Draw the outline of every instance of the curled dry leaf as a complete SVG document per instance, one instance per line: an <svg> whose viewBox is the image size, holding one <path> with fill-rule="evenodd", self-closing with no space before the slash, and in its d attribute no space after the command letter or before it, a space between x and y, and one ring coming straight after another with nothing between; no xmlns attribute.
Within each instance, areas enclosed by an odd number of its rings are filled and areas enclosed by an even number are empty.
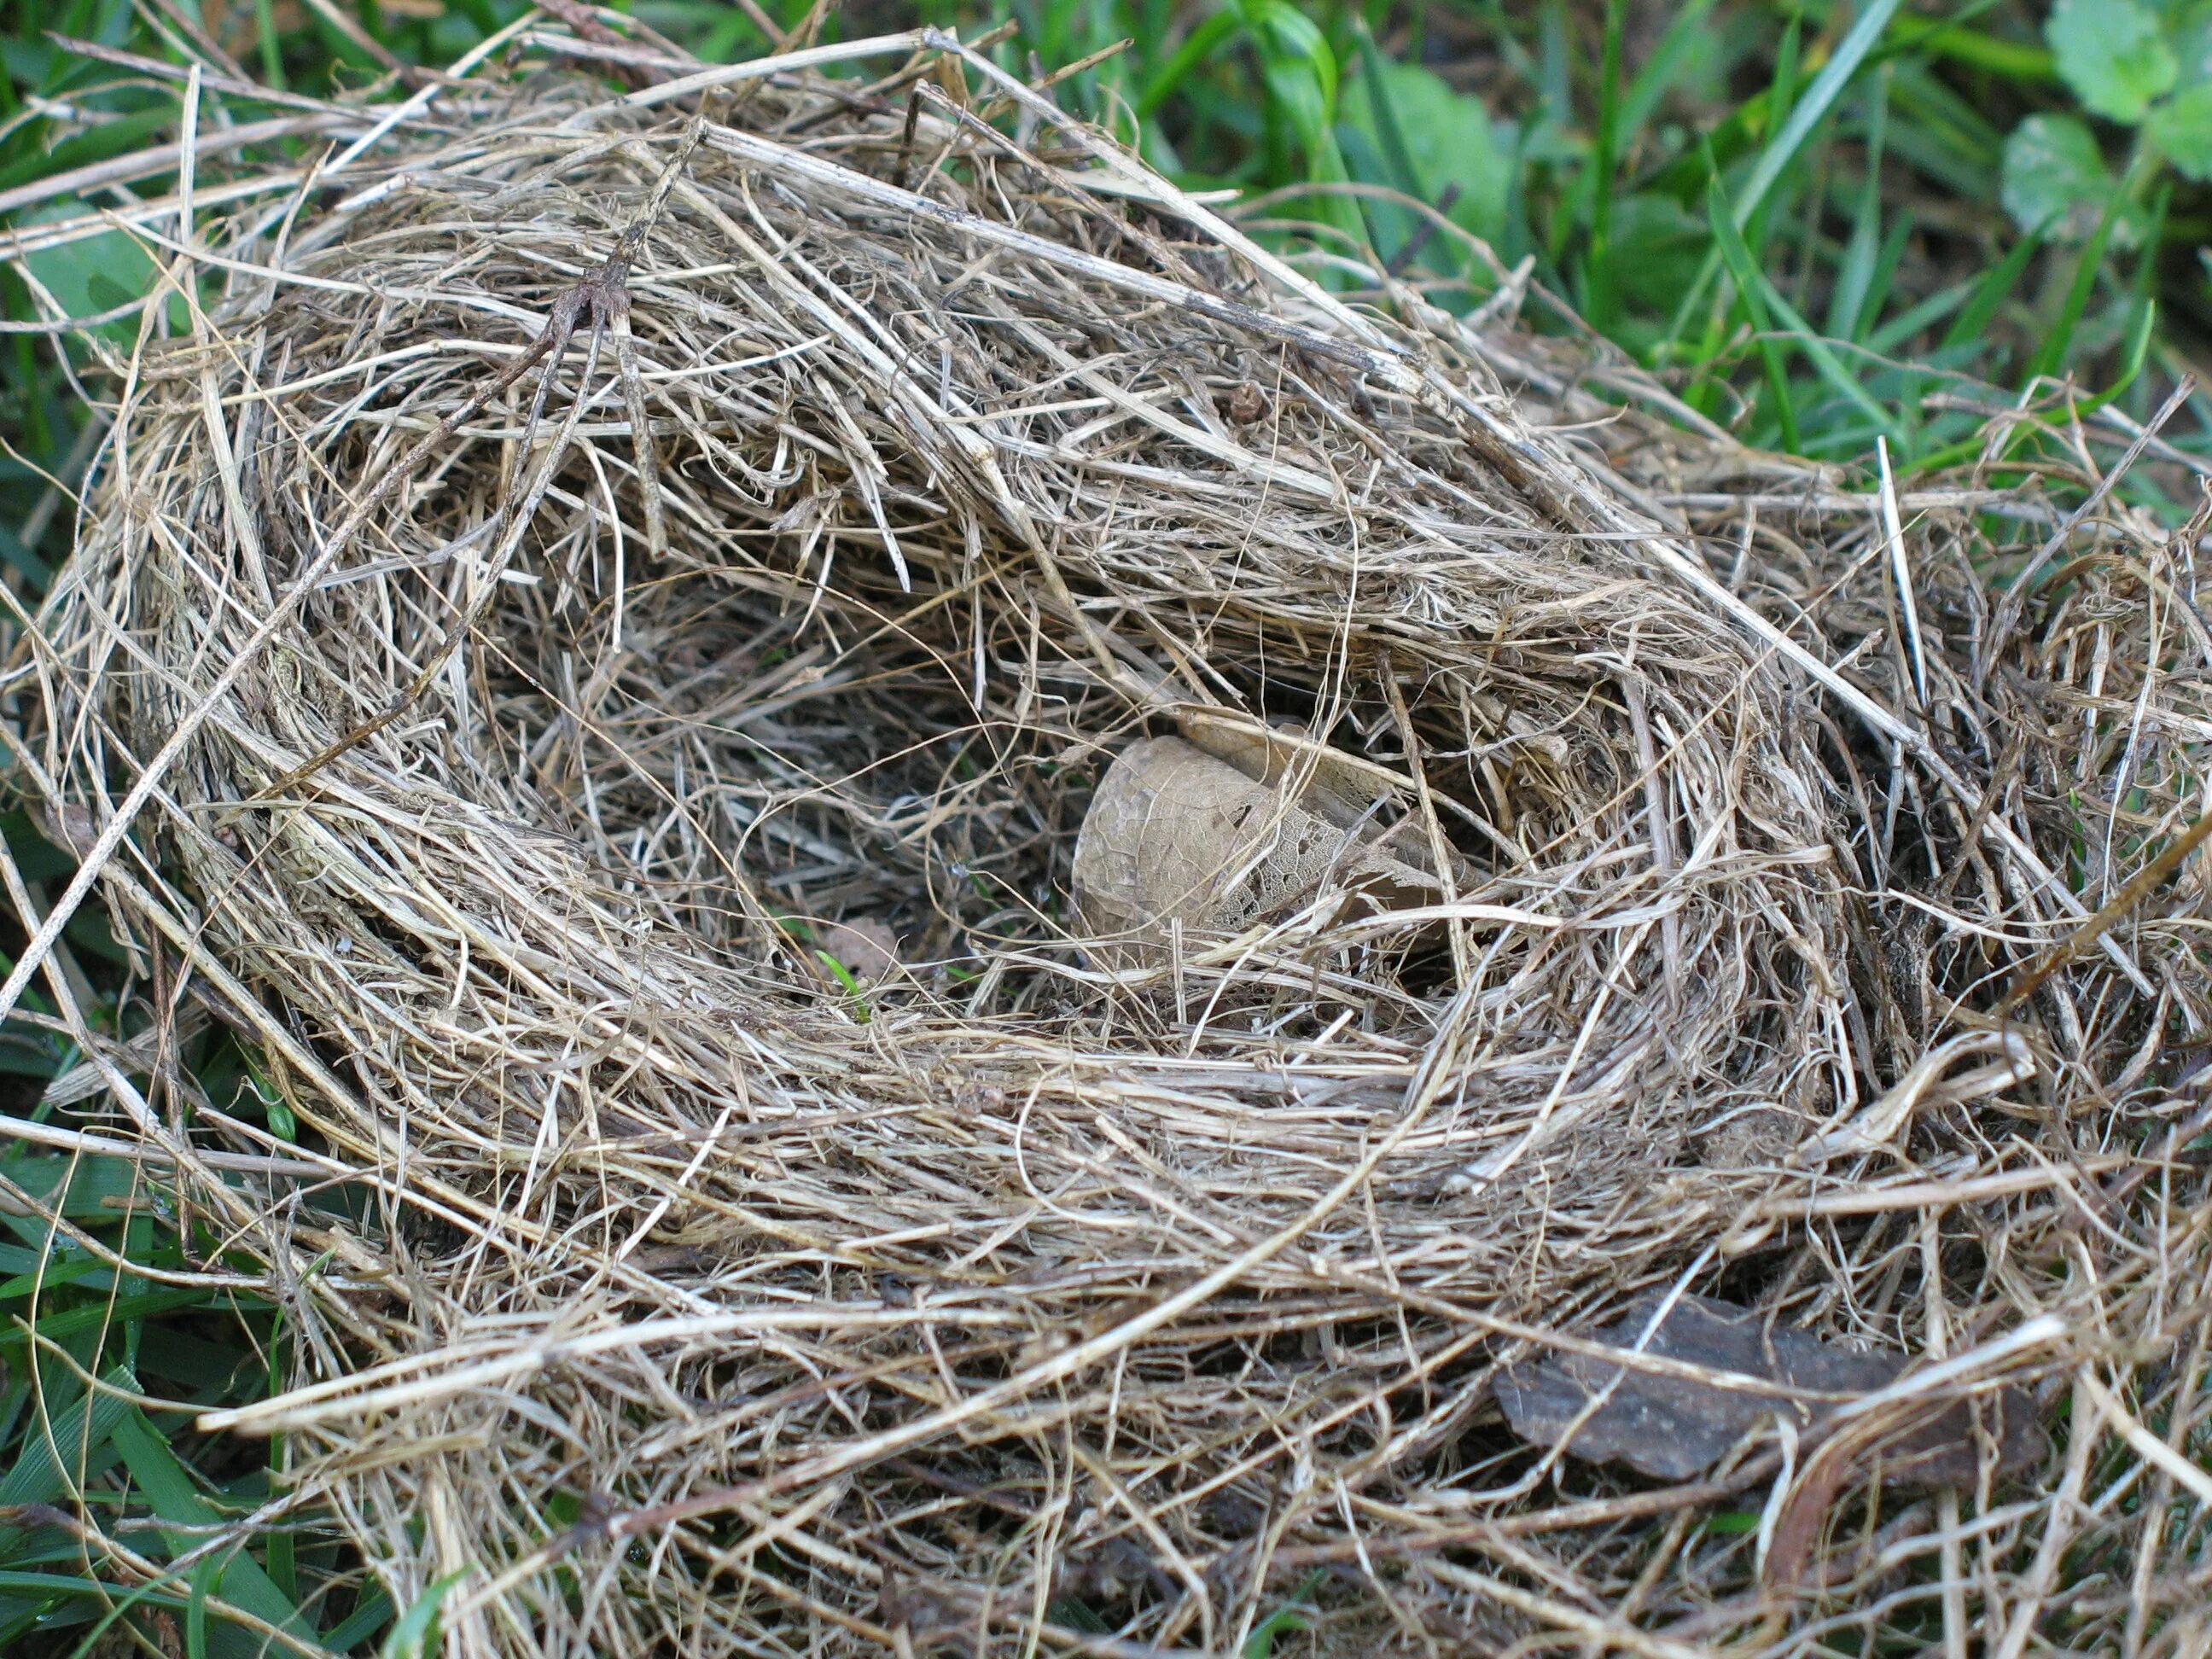
<svg viewBox="0 0 2212 1659"><path fill-rule="evenodd" d="M1126 1535L1115 1534L1071 1549L1062 1561L1054 1587L1059 1595L1107 1605L1121 1604L1144 1592L1162 1599L1174 1595L1177 1586L1170 1575L1139 1543Z"/></svg>
<svg viewBox="0 0 2212 1659"><path fill-rule="evenodd" d="M1267 417L1269 407L1267 399L1255 382L1247 380L1236 386L1229 396L1228 412L1232 419L1242 424L1253 424Z"/></svg>
<svg viewBox="0 0 2212 1659"><path fill-rule="evenodd" d="M37 825L41 834L49 841L82 859L89 855L99 841L99 830L89 809L78 803L59 800L41 801L36 813Z"/></svg>
<svg viewBox="0 0 2212 1659"><path fill-rule="evenodd" d="M1760 1312L1712 1298L1686 1294L1641 1347L1644 1354L1696 1365L1711 1375L1699 1378L1622 1367L1583 1353L1560 1353L1512 1367L1498 1379L1498 1397L1516 1434L1540 1444L1559 1445L1586 1462L1622 1463L1655 1478L1680 1481L1702 1475L1748 1435L1784 1413L1798 1430L1800 1443L1825 1438L1837 1427L1838 1407L1893 1384L1909 1368L1904 1355L1846 1350L1801 1331L1773 1327ZM1978 1403L1948 1399L1905 1403L1865 1435L1853 1424L1854 1466L1891 1485L1941 1486L1969 1485L1978 1476L1983 1435L1995 1446L1997 1474L2015 1473L2039 1462L2046 1447L2024 1391L2007 1389ZM1662 1301L1656 1295L1632 1303L1620 1319L1592 1334L1605 1346L1632 1350ZM1577 1425L1577 1419L1610 1383L1612 1391Z"/></svg>
<svg viewBox="0 0 2212 1659"><path fill-rule="evenodd" d="M1145 738L1124 750L1109 769L1088 810L1073 856L1073 884L1085 925L1125 951L1158 946L1176 923L1187 931L1235 933L1258 921L1287 915L1328 890L1341 890L1375 909L1431 902L1442 890L1431 865L1409 837L1373 824L1382 793L1369 788L1364 806L1358 805L1364 765L1348 757L1314 763L1334 750L1258 729L1218 734L1214 753L1178 736Z"/></svg>
<svg viewBox="0 0 2212 1659"><path fill-rule="evenodd" d="M1094 798L1075 851L1074 883L1085 923L1097 933L1158 939L1172 923L1190 931L1236 933L1260 920L1281 916L1332 889L1357 896L1364 910L1430 902L1443 895L1431 845L1402 811L1413 782L1398 772L1333 747L1301 732L1228 710L1186 705L1176 711L1177 736L1140 741L1121 753ZM1455 883L1467 878L1455 864Z"/></svg>
<svg viewBox="0 0 2212 1659"><path fill-rule="evenodd" d="M909 1650L930 1650L949 1637L965 1632L972 1624L968 1613L954 1596L927 1580L888 1574L883 1579L875 1611L877 1619L885 1628L905 1634Z"/></svg>
<svg viewBox="0 0 2212 1659"><path fill-rule="evenodd" d="M817 932L818 948L836 959L860 984L878 981L899 967L898 939L885 924L870 918L823 925Z"/></svg>
<svg viewBox="0 0 2212 1659"><path fill-rule="evenodd" d="M1273 725L1228 711L1187 705L1176 711L1177 733L1188 743L1235 768L1254 781L1291 794L1301 806L1343 829L1355 829L1384 838L1376 820L1378 808L1401 805L1414 790L1412 780L1400 773L1320 741L1293 726ZM1415 839L1403 854L1425 871L1430 868L1428 849Z"/></svg>

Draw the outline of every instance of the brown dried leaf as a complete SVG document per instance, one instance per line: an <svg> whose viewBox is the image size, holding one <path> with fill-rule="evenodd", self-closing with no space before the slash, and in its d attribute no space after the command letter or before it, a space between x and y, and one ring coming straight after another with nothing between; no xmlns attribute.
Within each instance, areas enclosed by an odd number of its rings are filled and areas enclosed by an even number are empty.
<svg viewBox="0 0 2212 1659"><path fill-rule="evenodd" d="M56 800L37 802L33 814L41 834L52 843L74 854L81 859L89 855L99 841L99 830L90 811L80 803Z"/></svg>
<svg viewBox="0 0 2212 1659"><path fill-rule="evenodd" d="M1345 829L1371 823L1377 803L1403 801L1413 793L1413 780L1395 771L1316 739L1297 728L1268 725L1251 716L1187 704L1176 711L1178 733L1185 742L1231 765L1257 784L1289 790L1303 807Z"/></svg>
<svg viewBox="0 0 2212 1659"><path fill-rule="evenodd" d="M1643 1347L1644 1353L1697 1365L1714 1374L1711 1381L1632 1370L1582 1353L1561 1353L1512 1367L1498 1379L1498 1397L1515 1432L1539 1444L1556 1445L1572 1431L1568 1452L1588 1462L1623 1463L1655 1478L1680 1481L1698 1477L1748 1435L1784 1412L1799 1428L1801 1441L1826 1437L1844 1401L1805 1395L1862 1396L1887 1387L1907 1371L1905 1357L1843 1349L1801 1331L1773 1327L1758 1311L1709 1297L1686 1294ZM2024 1393L2009 1389L1980 1402L1931 1400L1850 1425L1854 1467L1875 1469L1884 1484L1932 1486L1970 1484L1979 1472L1976 1409L1997 1449L1997 1473L2012 1473L2039 1461L2045 1445ZM1608 1346L1633 1349L1662 1298L1643 1297L1593 1338ZM1575 1420L1610 1382L1613 1392L1577 1428Z"/></svg>
<svg viewBox="0 0 2212 1659"><path fill-rule="evenodd" d="M1073 884L1086 925L1097 934L1143 935L1177 921L1192 930L1236 933L1261 919L1285 914L1329 886L1356 892L1383 908L1431 901L1441 895L1435 877L1382 838L1338 823L1315 792L1297 793L1294 784L1280 787L1176 737L1141 739L1118 755L1092 799L1074 852Z"/></svg>
<svg viewBox="0 0 2212 1659"><path fill-rule="evenodd" d="M827 924L818 930L818 946L842 963L858 982L867 983L880 980L899 966L896 937L887 926L871 918Z"/></svg>

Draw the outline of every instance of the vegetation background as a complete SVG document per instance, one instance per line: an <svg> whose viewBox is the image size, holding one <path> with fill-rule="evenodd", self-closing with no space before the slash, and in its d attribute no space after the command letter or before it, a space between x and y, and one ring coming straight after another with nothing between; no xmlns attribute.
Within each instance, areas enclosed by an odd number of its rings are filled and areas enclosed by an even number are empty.
<svg viewBox="0 0 2212 1659"><path fill-rule="evenodd" d="M1057 94L1192 186L1241 188L1324 246L1364 245L1422 270L1437 303L1472 309L1521 267L1705 415L1753 443L1863 470L1880 436L1905 474L1970 466L1983 483L2037 478L2062 500L2081 476L2063 434L2077 421L2127 437L2194 374L2212 317L2212 0L1841 1L1631 0L1014 0L1000 53L1015 67L1068 70ZM229 1655L261 1648L233 1609L284 1630L302 1651L419 1648L434 1613L364 1595L314 1522L240 1541L225 1527L267 1499L285 1447L209 1442L189 1429L193 1409L267 1393L284 1372L287 1334L274 1308L219 1284L222 1245L124 1160L81 1158L23 1138L43 1124L98 1127L99 1097L47 1092L78 1057L29 994L0 1039L0 1653ZM0 7L0 210L14 225L171 185L158 172L100 178L100 165L175 137L176 84L71 50L84 40L158 61L224 63L270 94L210 96L238 124L281 112L283 93L372 89L453 58L520 13L524 0L7 0ZM32 608L70 548L75 484L100 441L102 385L50 331L0 334L0 576L19 607ZM709 60L752 56L808 20L805 0L636 0L626 9ZM36 276L74 316L110 310L144 290L153 263L123 234L33 258ZM127 1036L147 1025L149 996L94 917L80 915L59 954L85 1007ZM174 1055L205 1097L289 1135L293 1127L234 1037L210 1030ZM952 0L852 0L819 24L834 39L931 21L975 31L1003 17ZM39 836L0 764L0 824L36 905L73 860ZM2193 390L2158 436L2168 459L2212 461L2212 403ZM2130 474L2134 500L2178 521L2182 466ZM21 323L39 316L15 271L0 274L0 310ZM24 942L15 909L0 899L0 953ZM1255 1635L1270 1644L1297 1625L1290 1606ZM1990 417L2010 410L2038 415L1985 438ZM1539 306L1532 325L1568 325Z"/></svg>

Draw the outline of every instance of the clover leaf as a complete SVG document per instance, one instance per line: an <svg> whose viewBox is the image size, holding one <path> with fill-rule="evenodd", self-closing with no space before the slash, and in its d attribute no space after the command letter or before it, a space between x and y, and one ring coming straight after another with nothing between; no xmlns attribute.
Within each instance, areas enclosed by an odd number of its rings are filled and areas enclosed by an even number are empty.
<svg viewBox="0 0 2212 1659"><path fill-rule="evenodd" d="M2054 240L2075 242L2092 235L2117 185L2107 167L2095 136L2085 122L2070 115L2038 114L2025 118L2005 142L2000 201L2017 225L2025 231L2042 230ZM2132 216L2124 214L2115 228L2115 240L2133 242Z"/></svg>
<svg viewBox="0 0 2212 1659"><path fill-rule="evenodd" d="M2199 182L2212 180L2212 82L2202 82L2186 88L2153 108L2144 124L2145 135L2171 164L2185 177Z"/></svg>
<svg viewBox="0 0 2212 1659"><path fill-rule="evenodd" d="M2045 38L2053 51L2060 75L2087 109L2127 125L2140 122L2153 102L2176 84L2179 63L2154 15L2134 0L2058 0L2045 26Z"/></svg>

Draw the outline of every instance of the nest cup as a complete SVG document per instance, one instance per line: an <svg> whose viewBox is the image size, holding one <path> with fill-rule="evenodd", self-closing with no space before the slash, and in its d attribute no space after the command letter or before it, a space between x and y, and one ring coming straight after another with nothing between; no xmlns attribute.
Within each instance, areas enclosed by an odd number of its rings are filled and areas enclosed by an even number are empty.
<svg viewBox="0 0 2212 1659"><path fill-rule="evenodd" d="M1501 1320L1571 1309L1675 1273L1778 1177L1712 1153L1732 1121L1825 1121L1851 1098L1834 797L1769 653L1678 578L1684 557L1589 450L1524 423L1458 321L1401 289L1395 310L1341 301L978 58L928 52L877 84L768 72L687 95L542 76L460 83L386 156L234 206L198 230L225 289L188 337L144 343L68 570L46 611L44 766L61 797L103 822L166 743L180 744L112 893L140 947L163 951L257 1047L314 1141L378 1195L367 1213L210 1178L210 1201L273 1253L332 1251L326 1285L298 1298L297 1389L225 1424L289 1433L301 1488L335 1504L401 1603L460 1566L511 1567L453 1626L482 1651L731 1650L798 1620L829 1650L957 1626L989 1644L1127 1546L1151 1565L1084 1592L1104 1607L1175 1606L1153 1639L1229 1644L1265 1593L1247 1577L1183 1584L1175 1561L1339 1536L1332 1491L1382 1480L1401 1504L1454 1474ZM1200 721L1269 732L1370 781L1376 821L1433 890L1354 905L1323 869L1141 953L1087 933L1071 864L1094 790L1115 756Z"/></svg>

